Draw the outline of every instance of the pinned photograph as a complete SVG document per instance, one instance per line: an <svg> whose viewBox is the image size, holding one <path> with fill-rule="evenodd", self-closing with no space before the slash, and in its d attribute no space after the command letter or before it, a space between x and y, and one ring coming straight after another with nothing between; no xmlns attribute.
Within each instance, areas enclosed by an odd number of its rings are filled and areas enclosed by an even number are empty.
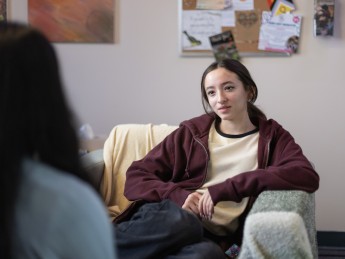
<svg viewBox="0 0 345 259"><path fill-rule="evenodd" d="M314 35L317 36L333 36L334 28L334 11L335 1L333 0L315 0L314 5L315 6L314 13Z"/></svg>

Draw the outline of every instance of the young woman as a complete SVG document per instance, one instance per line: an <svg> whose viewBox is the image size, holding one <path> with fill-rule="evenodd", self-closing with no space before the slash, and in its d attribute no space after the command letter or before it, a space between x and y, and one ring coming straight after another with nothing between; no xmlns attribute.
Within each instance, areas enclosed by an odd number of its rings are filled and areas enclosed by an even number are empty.
<svg viewBox="0 0 345 259"><path fill-rule="evenodd" d="M79 159L77 137L73 126L71 113L65 99L56 56L53 47L41 33L25 25L1 22L0 27L0 161L1 166L0 183L1 194L0 199L0 258L115 258L114 240L105 209L101 200L86 182Z"/></svg>
<svg viewBox="0 0 345 259"><path fill-rule="evenodd" d="M212 246L205 239L211 240L225 248L232 242L240 244L244 218L258 195L265 190L301 190L309 192L317 191L319 184L319 177L293 137L273 119L268 120L263 112L254 105L258 92L257 87L246 67L236 60L224 60L210 65L203 74L201 82L201 91L206 114L182 122L177 130L173 132L142 159L133 163L128 170L125 191L126 198L135 202L117 218L115 226L119 245L119 255L131 255L130 244L135 244L137 255L151 256L186 255L197 258L224 258L224 254L220 253L216 245ZM149 245L151 249L146 249Z"/></svg>

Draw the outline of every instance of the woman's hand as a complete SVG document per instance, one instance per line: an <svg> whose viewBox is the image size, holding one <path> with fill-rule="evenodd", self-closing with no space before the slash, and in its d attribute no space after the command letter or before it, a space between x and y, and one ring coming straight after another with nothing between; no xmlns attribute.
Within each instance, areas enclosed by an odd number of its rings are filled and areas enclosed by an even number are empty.
<svg viewBox="0 0 345 259"><path fill-rule="evenodd" d="M189 194L182 207L184 209L193 213L198 216L199 216L199 210L198 205L199 207L199 201L202 195L201 194L197 192L192 192L194 193Z"/></svg>
<svg viewBox="0 0 345 259"><path fill-rule="evenodd" d="M202 196L199 201L198 209L201 217L209 220L211 219L214 212L214 204L209 193L208 189L207 188L205 192Z"/></svg>

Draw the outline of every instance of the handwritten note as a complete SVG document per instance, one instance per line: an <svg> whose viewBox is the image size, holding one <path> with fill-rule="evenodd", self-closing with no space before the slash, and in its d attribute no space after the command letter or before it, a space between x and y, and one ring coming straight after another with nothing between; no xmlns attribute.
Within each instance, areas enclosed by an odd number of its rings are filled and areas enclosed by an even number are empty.
<svg viewBox="0 0 345 259"><path fill-rule="evenodd" d="M211 46L209 40L209 36L221 33L222 16L219 11L202 11L195 10L191 11L183 11L182 35L182 46L183 50L210 50Z"/></svg>
<svg viewBox="0 0 345 259"><path fill-rule="evenodd" d="M222 10L231 7L232 4L231 0L197 0L196 7L196 9L200 9L215 10Z"/></svg>

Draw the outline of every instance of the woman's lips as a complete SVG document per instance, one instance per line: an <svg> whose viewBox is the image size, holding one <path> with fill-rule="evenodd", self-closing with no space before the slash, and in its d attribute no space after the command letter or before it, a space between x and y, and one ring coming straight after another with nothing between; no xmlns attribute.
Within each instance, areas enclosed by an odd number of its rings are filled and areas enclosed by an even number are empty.
<svg viewBox="0 0 345 259"><path fill-rule="evenodd" d="M219 108L218 107L218 111L222 112L226 111L231 107L229 106L224 106Z"/></svg>

